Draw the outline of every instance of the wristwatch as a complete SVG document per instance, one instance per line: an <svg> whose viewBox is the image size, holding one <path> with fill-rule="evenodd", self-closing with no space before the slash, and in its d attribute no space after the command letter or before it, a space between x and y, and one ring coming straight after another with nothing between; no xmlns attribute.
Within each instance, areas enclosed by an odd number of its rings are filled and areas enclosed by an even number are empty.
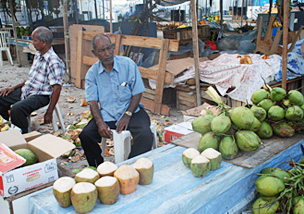
<svg viewBox="0 0 304 214"><path fill-rule="evenodd" d="M131 117L132 116L132 112L128 111L126 111L125 114Z"/></svg>

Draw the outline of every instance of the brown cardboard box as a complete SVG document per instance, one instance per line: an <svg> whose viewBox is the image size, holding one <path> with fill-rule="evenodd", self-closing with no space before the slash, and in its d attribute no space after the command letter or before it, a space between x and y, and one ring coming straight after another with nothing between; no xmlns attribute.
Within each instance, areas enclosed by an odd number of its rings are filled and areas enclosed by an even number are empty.
<svg viewBox="0 0 304 214"><path fill-rule="evenodd" d="M24 134L23 135L24 139L28 142L38 137L42 136L42 133L36 131L32 131L32 132Z"/></svg>
<svg viewBox="0 0 304 214"><path fill-rule="evenodd" d="M0 142L5 144L13 150L21 148L27 148L34 152L38 158L38 162L34 164L17 168L12 169L0 175L0 194L5 197L8 197L27 190L31 189L56 180L59 176L58 175L57 163L56 158L65 153L75 148L75 145L61 138L54 136L50 134L43 135L31 141L27 142L22 135L19 130L10 130L5 132L0 132Z"/></svg>

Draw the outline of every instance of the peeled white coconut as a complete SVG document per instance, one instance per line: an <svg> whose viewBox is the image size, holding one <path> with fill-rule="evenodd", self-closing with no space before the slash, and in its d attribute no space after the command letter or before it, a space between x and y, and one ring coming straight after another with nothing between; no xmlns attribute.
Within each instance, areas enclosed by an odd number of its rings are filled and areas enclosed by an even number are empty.
<svg viewBox="0 0 304 214"><path fill-rule="evenodd" d="M71 201L74 208L78 213L82 213L81 214L90 212L94 207L96 203L97 199L97 195L98 195L96 187L92 183L86 182L81 182L76 184L75 184L71 192Z"/></svg>
<svg viewBox="0 0 304 214"><path fill-rule="evenodd" d="M100 178L99 174L95 170L88 168L84 168L82 171L76 174L75 179L76 183L83 182L88 182L93 184Z"/></svg>
<svg viewBox="0 0 304 214"><path fill-rule="evenodd" d="M115 171L116 171L118 167L113 163L108 161L106 161L102 163L97 167L97 172L99 173L100 177L107 176L113 176Z"/></svg>
<svg viewBox="0 0 304 214"><path fill-rule="evenodd" d="M56 199L60 206L65 208L70 206L72 204L70 199L71 191L73 187L76 183L74 179L70 177L61 177L54 182L53 187L53 193Z"/></svg>
<svg viewBox="0 0 304 214"><path fill-rule="evenodd" d="M186 167L190 168L191 163L192 159L201 154L200 153L197 149L191 148L189 148L185 150L182 154L182 160Z"/></svg>
<svg viewBox="0 0 304 214"><path fill-rule="evenodd" d="M118 199L120 192L120 187L117 178L110 176L103 176L95 182L95 185L97 189L98 193L98 197L102 204L114 204Z"/></svg>
<svg viewBox="0 0 304 214"><path fill-rule="evenodd" d="M209 148L205 150L200 154L202 155L208 159L210 160L211 166L211 170L213 171L219 168L220 166L222 161L222 157L221 153L216 150L212 148Z"/></svg>
<svg viewBox="0 0 304 214"><path fill-rule="evenodd" d="M139 184L142 185L147 185L151 183L152 183L154 171L154 165L152 161L146 158L140 158L134 163L133 167L138 171L139 175Z"/></svg>
<svg viewBox="0 0 304 214"><path fill-rule="evenodd" d="M201 155L199 155L192 159L190 167L193 175L196 177L202 177L206 175L210 171L211 165L209 160L205 157Z"/></svg>
<svg viewBox="0 0 304 214"><path fill-rule="evenodd" d="M122 165L115 171L114 176L115 177L117 178L120 184L120 190L122 194L129 194L135 191L136 188L139 182L139 174L135 169L135 168L129 165Z"/></svg>

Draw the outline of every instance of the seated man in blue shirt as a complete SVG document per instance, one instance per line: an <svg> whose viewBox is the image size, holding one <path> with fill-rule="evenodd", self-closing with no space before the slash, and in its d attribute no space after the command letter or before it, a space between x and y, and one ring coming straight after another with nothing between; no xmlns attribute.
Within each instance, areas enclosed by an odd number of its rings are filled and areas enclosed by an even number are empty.
<svg viewBox="0 0 304 214"><path fill-rule="evenodd" d="M150 118L143 108L140 100L145 89L140 73L136 64L129 58L121 56L114 56L113 46L109 37L102 34L97 34L92 41L92 52L99 60L88 71L85 78L85 88L86 98L89 104L93 117L80 134L81 143L85 153L89 165L96 167L104 161L101 155L101 149L98 142L101 142L101 137L112 138L112 133L110 129L115 129L118 133L124 130L129 130L133 138L133 142L131 148L130 158L151 150L153 139L153 135L150 129Z"/></svg>

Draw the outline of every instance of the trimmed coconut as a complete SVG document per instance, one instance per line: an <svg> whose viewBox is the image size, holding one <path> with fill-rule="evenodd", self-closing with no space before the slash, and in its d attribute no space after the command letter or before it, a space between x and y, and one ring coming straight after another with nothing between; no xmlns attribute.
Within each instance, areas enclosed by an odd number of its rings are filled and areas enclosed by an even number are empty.
<svg viewBox="0 0 304 214"><path fill-rule="evenodd" d="M73 187L76 183L74 179L70 177L61 177L54 182L53 187L53 193L56 199L60 206L65 208L70 206L72 204L70 196L71 196L71 191Z"/></svg>
<svg viewBox="0 0 304 214"><path fill-rule="evenodd" d="M199 155L192 159L191 164L191 168L190 166L193 175L196 177L202 177L206 175L210 171L211 165L209 160L205 157L201 155Z"/></svg>
<svg viewBox="0 0 304 214"><path fill-rule="evenodd" d="M75 180L77 183L82 182L88 182L93 184L100 178L99 174L95 170L88 168L84 168L81 172L77 173L75 177Z"/></svg>
<svg viewBox="0 0 304 214"><path fill-rule="evenodd" d="M152 161L146 158L140 158L134 163L133 167L138 171L139 175L139 184L142 185L147 185L151 183L152 183L154 171L154 165Z"/></svg>
<svg viewBox="0 0 304 214"><path fill-rule="evenodd" d="M215 170L219 168L221 164L222 160L222 156L221 153L216 150L212 148L209 148L205 150L200 154L210 160L210 164L211 164L210 170L214 171Z"/></svg>
<svg viewBox="0 0 304 214"><path fill-rule="evenodd" d="M118 199L120 191L120 187L117 178L110 176L103 176L95 182L95 185L97 189L98 193L98 197L102 204L114 204Z"/></svg>
<svg viewBox="0 0 304 214"><path fill-rule="evenodd" d="M136 188L139 182L139 174L135 169L135 168L129 165L122 165L124 166L120 166L115 172L113 176L117 178L120 184L120 190L122 194L129 194L135 191Z"/></svg>
<svg viewBox="0 0 304 214"><path fill-rule="evenodd" d="M71 192L71 198L72 204L75 210L79 213L87 213L91 211L94 207L96 203L97 199L97 195L98 195L96 187L92 183L86 182L81 182L74 185Z"/></svg>
<svg viewBox="0 0 304 214"><path fill-rule="evenodd" d="M107 176L113 176L115 171L116 171L118 167L113 163L108 161L106 161L102 163L97 167L97 172L99 173L100 177Z"/></svg>
<svg viewBox="0 0 304 214"><path fill-rule="evenodd" d="M191 163L192 159L201 154L200 153L198 150L197 150L193 148L189 148L185 150L182 154L182 160L186 167L190 168Z"/></svg>

